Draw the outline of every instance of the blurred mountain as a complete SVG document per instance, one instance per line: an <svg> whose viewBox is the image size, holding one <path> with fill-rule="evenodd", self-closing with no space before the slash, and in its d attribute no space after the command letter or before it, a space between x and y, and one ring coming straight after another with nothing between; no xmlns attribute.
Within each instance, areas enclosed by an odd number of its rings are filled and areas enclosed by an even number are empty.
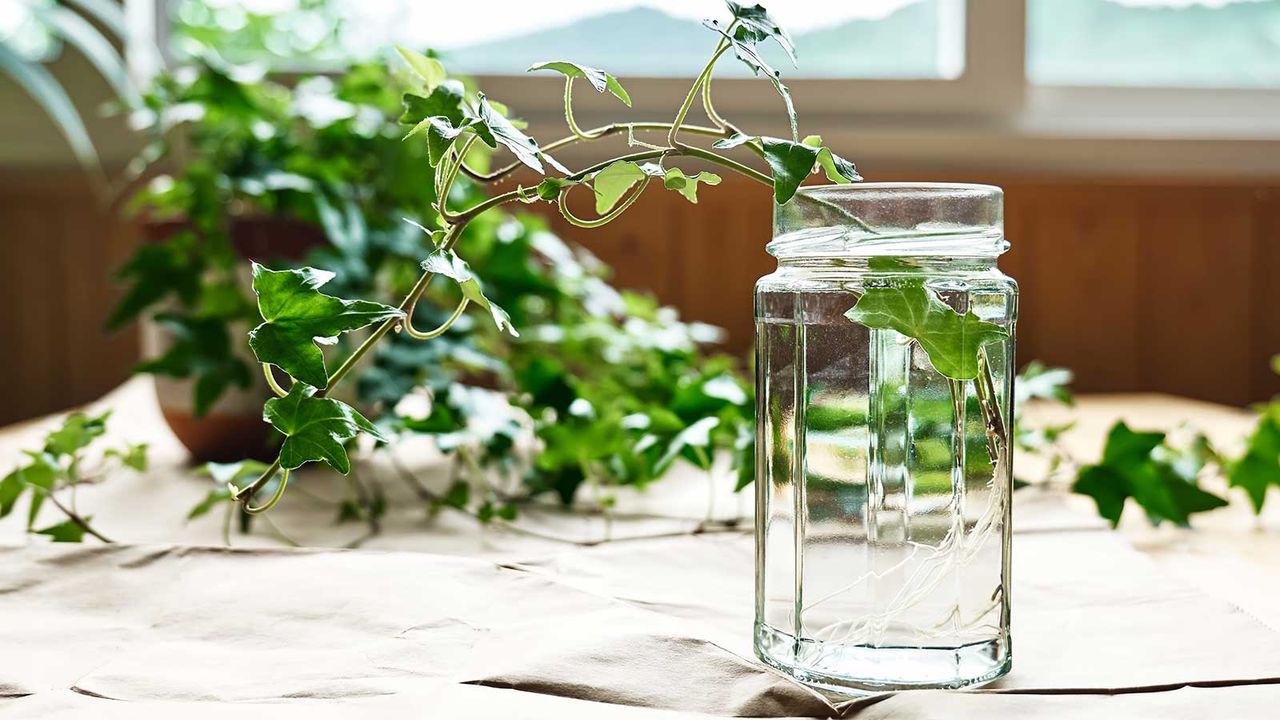
<svg viewBox="0 0 1280 720"><path fill-rule="evenodd" d="M1196 5L1173 7L1123 5L1112 0L1028 0L1028 74L1038 82L1066 84L1111 84L1280 86L1280 0L1246 0L1219 7ZM448 64L460 71L478 74L516 74L540 60L569 59L625 76L687 76L704 63L716 37L696 22L671 16L654 8L638 7L585 18L565 25L455 49L443 54ZM789 77L862 77L925 78L938 76L942 52L938 40L944 23L940 0L918 0L879 20L848 20L795 35L799 65L796 70L772 43L764 51L765 57ZM717 73L741 76L750 74L742 63L724 62Z"/></svg>

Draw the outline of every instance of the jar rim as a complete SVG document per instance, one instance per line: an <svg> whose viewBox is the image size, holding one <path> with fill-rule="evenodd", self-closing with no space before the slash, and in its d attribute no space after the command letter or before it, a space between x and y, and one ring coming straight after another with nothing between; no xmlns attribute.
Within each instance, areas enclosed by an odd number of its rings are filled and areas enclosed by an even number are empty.
<svg viewBox="0 0 1280 720"><path fill-rule="evenodd" d="M774 238L765 249L780 259L885 255L996 256L1009 248L1003 233L1003 190L996 185L969 183L923 182L885 182L802 186L791 203L774 205Z"/></svg>
<svg viewBox="0 0 1280 720"><path fill-rule="evenodd" d="M796 193L810 196L828 194L855 195L880 191L900 191L904 193L915 190L927 195L937 191L969 191L975 194L983 194L1000 198L1003 194L1003 189L996 185L980 183L896 181L890 182L859 182L843 184L827 183L801 186Z"/></svg>

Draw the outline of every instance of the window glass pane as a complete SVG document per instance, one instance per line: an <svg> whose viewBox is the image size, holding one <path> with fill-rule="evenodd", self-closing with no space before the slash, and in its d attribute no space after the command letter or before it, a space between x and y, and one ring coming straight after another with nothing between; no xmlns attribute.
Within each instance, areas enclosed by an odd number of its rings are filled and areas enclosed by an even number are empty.
<svg viewBox="0 0 1280 720"><path fill-rule="evenodd" d="M518 0L472 0L468 2L424 2L420 0L177 0L172 9L173 52L181 58L208 46L234 62L264 60L279 66L326 66L368 58L394 44L437 50L453 70L477 74L519 74L537 59L570 59L628 76L665 76L690 74L704 63L715 35L699 25L702 18L727 15L721 0L558 0L553 3ZM959 76L963 61L963 0L861 0L852 3L827 0L776 0L770 12L794 37L800 61L795 69L776 46L765 49L765 57L789 77L948 78ZM724 73L743 75L751 72L739 63L721 63Z"/></svg>
<svg viewBox="0 0 1280 720"><path fill-rule="evenodd" d="M1280 0L1028 0L1028 74L1031 81L1041 84L1198 87L1280 87Z"/></svg>

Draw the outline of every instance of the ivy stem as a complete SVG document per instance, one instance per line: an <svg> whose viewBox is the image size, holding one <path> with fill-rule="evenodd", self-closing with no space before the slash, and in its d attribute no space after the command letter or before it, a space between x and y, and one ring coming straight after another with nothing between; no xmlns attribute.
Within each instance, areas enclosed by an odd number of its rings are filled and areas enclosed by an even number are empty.
<svg viewBox="0 0 1280 720"><path fill-rule="evenodd" d="M254 506L250 506L250 498L246 498L243 504L243 511L251 515L262 514L275 506L283 496L289 480L291 472L289 468L284 468L282 475L276 490L272 497L264 505ZM278 467L279 461L276 464Z"/></svg>
<svg viewBox="0 0 1280 720"><path fill-rule="evenodd" d="M704 149L679 143L676 149L682 154L699 158L734 170L739 173L768 186L773 188L773 180L768 176L734 160Z"/></svg>
<svg viewBox="0 0 1280 720"><path fill-rule="evenodd" d="M285 397L288 393L275 379L272 367L269 363L261 363L265 379L272 392L278 397Z"/></svg>
<svg viewBox="0 0 1280 720"><path fill-rule="evenodd" d="M87 520L58 500L56 496L52 491L47 491L46 496L55 507L65 515L73 523L86 533L105 543L112 544L115 542L94 529Z"/></svg>
<svg viewBox="0 0 1280 720"><path fill-rule="evenodd" d="M412 317L417 300L407 309L401 328L412 338L422 340L434 339L445 333L459 318L471 302L468 298L463 298L449 318L437 328L429 331L417 331L412 324Z"/></svg>
<svg viewBox="0 0 1280 720"><path fill-rule="evenodd" d="M447 208L449 194L460 169L464 164L466 154L478 139L477 135L472 135L463 142L462 147L456 150L456 162L449 165L448 170L445 174L443 180L437 188L437 209L446 223L456 224L460 217L449 212Z"/></svg>
<svg viewBox="0 0 1280 720"><path fill-rule="evenodd" d="M684 101L677 112L668 132L668 144L676 147L678 134L682 124L693 104L698 97L704 83L708 82L713 69L717 61L729 49L729 43L727 39L720 39L715 52L699 74Z"/></svg>
<svg viewBox="0 0 1280 720"><path fill-rule="evenodd" d="M572 104L572 91L574 78L566 74L564 100L564 108L566 123L574 137L584 141L589 141L595 139L598 135L584 132L578 127L573 117ZM595 133L599 131L591 131Z"/></svg>
<svg viewBox="0 0 1280 720"><path fill-rule="evenodd" d="M587 136L586 141L596 140L612 135L624 132L633 133L637 131L668 132L673 125L668 122L632 122L628 123L615 123L601 126L582 132ZM464 164L462 168L463 174L478 182L491 183L525 166L517 161L488 173L481 173ZM710 127L694 125L683 125L681 130L692 134L713 137L726 137L724 130ZM541 146L543 152L550 152L557 149L584 141L582 137L571 135ZM653 149L666 149L655 147Z"/></svg>
<svg viewBox="0 0 1280 720"><path fill-rule="evenodd" d="M647 174L628 197L605 214L597 218L590 220L579 218L570 211L565 202L573 185L566 186L560 193L558 204L561 214L571 223L579 227L588 228L596 228L607 224L621 215L637 200L646 188L651 178Z"/></svg>
<svg viewBox="0 0 1280 720"><path fill-rule="evenodd" d="M986 428L988 452L993 463L1000 463L1008 447L1008 439L1007 430L998 404L993 375L985 348L981 346L978 350L978 375L974 380L975 391L983 414Z"/></svg>

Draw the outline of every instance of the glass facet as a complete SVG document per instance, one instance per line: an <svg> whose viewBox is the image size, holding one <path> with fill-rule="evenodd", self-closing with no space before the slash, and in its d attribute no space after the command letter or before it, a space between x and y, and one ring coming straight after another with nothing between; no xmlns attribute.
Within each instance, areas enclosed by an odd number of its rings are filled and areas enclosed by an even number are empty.
<svg viewBox="0 0 1280 720"><path fill-rule="evenodd" d="M1016 284L997 269L996 258L1004 249L1001 191L991 186L866 184L806 189L775 213L775 238L769 247L780 267L757 283L755 297L757 357L756 652L762 660L808 684L838 692L969 686L993 680L1009 671L1009 525L1011 474L1007 449L998 463L983 410L974 382L953 381L938 373L919 344L893 330L866 328L845 316L865 288L921 281L942 303L1008 329L1009 338L983 346L997 421L1010 428Z"/></svg>

